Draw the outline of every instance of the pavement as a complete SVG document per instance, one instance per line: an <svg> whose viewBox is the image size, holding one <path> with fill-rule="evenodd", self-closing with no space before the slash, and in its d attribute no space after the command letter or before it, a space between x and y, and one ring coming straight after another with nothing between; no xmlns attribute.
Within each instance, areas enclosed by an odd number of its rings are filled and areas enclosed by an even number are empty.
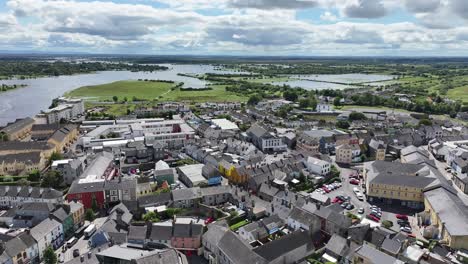
<svg viewBox="0 0 468 264"><path fill-rule="evenodd" d="M359 186L350 184L349 181L349 175L357 171L350 168L343 168L334 163L335 167L341 172L342 183L342 187L332 191L326 195L332 199L339 195L347 196L351 197L351 202L355 207L355 209L349 211L356 215L364 217L371 212L370 208L371 204L365 200L363 201L358 200L353 190L354 187L358 187L362 193L363 188ZM418 218L414 217L415 211L405 207L400 207L393 205L388 206L381 204L374 204L381 208L382 212L382 215L380 223L385 220L391 221L394 225L389 229L399 232L400 231L400 227L397 222L396 214L404 214L408 215L408 219L413 230L413 234L418 238L422 238L421 232L419 232L417 225L417 219ZM357 213L359 208L364 208L365 212L361 215Z"/></svg>
<svg viewBox="0 0 468 264"><path fill-rule="evenodd" d="M73 247L68 249L64 252L62 252L63 246L56 250L56 252L59 261L67 262L73 259L73 250L78 249L81 256L89 251L88 240L83 237L85 236L81 236ZM93 223L95 224L97 229L98 229L103 225L107 218L108 217L102 217L94 220ZM66 245L66 240L64 245L65 247Z"/></svg>

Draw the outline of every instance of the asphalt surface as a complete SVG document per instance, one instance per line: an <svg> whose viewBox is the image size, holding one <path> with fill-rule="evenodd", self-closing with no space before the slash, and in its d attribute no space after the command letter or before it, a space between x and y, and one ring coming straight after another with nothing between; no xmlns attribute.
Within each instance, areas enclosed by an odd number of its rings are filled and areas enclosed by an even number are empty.
<svg viewBox="0 0 468 264"><path fill-rule="evenodd" d="M63 246L56 250L56 252L59 261L67 262L74 258L73 255L73 250L78 249L81 255L85 254L89 251L88 240L83 237L85 236L81 236L73 247L68 249L64 252L62 252L62 250ZM96 226L98 230L104 223L107 218L108 217L102 217L94 220L93 222ZM66 246L66 244L63 245Z"/></svg>
<svg viewBox="0 0 468 264"><path fill-rule="evenodd" d="M366 200L362 201L358 200L358 199L354 193L353 188L358 187L363 194L363 188L359 185L354 185L349 183L349 175L355 173L356 170L348 168L343 168L334 163L341 173L340 177L342 178L342 187L339 188L332 191L326 195L332 199L339 195L345 196L349 196L351 199L351 203L356 207L352 210L348 210L350 212L363 218L367 218L365 216L371 212L370 208L372 204L368 203ZM413 230L413 234L418 237L422 237L418 229L416 217L414 217L415 211L404 207L400 207L393 205L387 206L380 204L375 204L382 209L382 215L380 223L385 220L392 221L393 225L390 229L396 231L400 231L400 227L397 222L396 214L404 214L408 215L409 222ZM358 208L364 208L365 212L362 214L358 214ZM346 209L345 212L348 212ZM362 180L360 183L362 184Z"/></svg>

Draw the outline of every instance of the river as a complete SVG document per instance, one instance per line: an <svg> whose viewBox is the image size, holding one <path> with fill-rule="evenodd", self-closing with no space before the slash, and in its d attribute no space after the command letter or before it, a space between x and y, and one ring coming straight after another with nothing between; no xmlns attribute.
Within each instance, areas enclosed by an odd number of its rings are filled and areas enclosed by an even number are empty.
<svg viewBox="0 0 468 264"><path fill-rule="evenodd" d="M16 79L6 80L0 80L0 84L25 84L28 86L0 93L0 126L19 118L32 117L50 106L53 98L59 97L67 92L83 86L103 84L116 81L134 79L148 79L171 80L177 82L184 82L184 87L202 88L206 85L205 81L194 78L183 76L179 76L178 73L191 74L191 75L209 73L235 73L231 71L220 70L211 65L161 64L171 69L165 71L149 72L111 71L98 72L94 73L42 78L20 80Z"/></svg>

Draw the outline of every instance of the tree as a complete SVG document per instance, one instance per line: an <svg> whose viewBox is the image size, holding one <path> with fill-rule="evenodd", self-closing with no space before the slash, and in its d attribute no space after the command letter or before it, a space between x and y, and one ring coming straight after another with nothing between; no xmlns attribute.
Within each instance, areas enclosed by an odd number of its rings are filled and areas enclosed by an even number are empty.
<svg viewBox="0 0 468 264"><path fill-rule="evenodd" d="M432 121L428 119L421 119L418 124L420 126L424 125L425 126L430 126L432 125Z"/></svg>
<svg viewBox="0 0 468 264"><path fill-rule="evenodd" d="M128 100L128 98L126 97L125 98L124 96L123 101L125 104Z"/></svg>
<svg viewBox="0 0 468 264"><path fill-rule="evenodd" d="M85 220L92 222L95 219L95 215L94 211L90 208L88 208L85 213Z"/></svg>
<svg viewBox="0 0 468 264"><path fill-rule="evenodd" d="M300 99L299 102L299 107L301 108L305 108L309 107L310 103L310 100L307 98L302 98L304 99Z"/></svg>
<svg viewBox="0 0 468 264"><path fill-rule="evenodd" d="M97 212L99 209L99 207L97 203L96 197L93 196L92 199L91 207L94 212Z"/></svg>
<svg viewBox="0 0 468 264"><path fill-rule="evenodd" d="M51 155L49 159L50 164L51 163L56 160L60 160L64 158L63 157L62 154L54 151Z"/></svg>
<svg viewBox="0 0 468 264"><path fill-rule="evenodd" d="M58 259L57 260L57 256L55 252L51 246L49 246L44 250L43 254L44 262L46 264L56 264Z"/></svg>
<svg viewBox="0 0 468 264"><path fill-rule="evenodd" d="M62 185L63 181L63 177L60 172L51 170L49 171L43 175L41 183L41 187L55 188L59 188Z"/></svg>
<svg viewBox="0 0 468 264"><path fill-rule="evenodd" d="M247 104L250 105L257 105L262 99L261 95L255 94L251 96L250 97L248 100Z"/></svg>
<svg viewBox="0 0 468 264"><path fill-rule="evenodd" d="M153 211L151 211L147 212L147 213L143 215L143 220L147 222L159 222L160 220L157 214Z"/></svg>
<svg viewBox="0 0 468 264"><path fill-rule="evenodd" d="M347 121L343 121L341 120L337 122L336 125L338 128L347 129L351 126L350 125Z"/></svg>
<svg viewBox="0 0 468 264"><path fill-rule="evenodd" d="M37 170L35 170L30 173L29 174L27 180L32 182L36 182L40 180L40 172Z"/></svg>
<svg viewBox="0 0 468 264"><path fill-rule="evenodd" d="M367 119L365 115L363 113L357 112L353 112L349 114L349 120L353 121L354 120L363 120Z"/></svg>
<svg viewBox="0 0 468 264"><path fill-rule="evenodd" d="M341 99L343 98L339 97L335 97L333 102L334 106L341 106Z"/></svg>
<svg viewBox="0 0 468 264"><path fill-rule="evenodd" d="M341 173L340 172L336 167L337 166L332 165L330 169L330 171L332 178L339 178Z"/></svg>
<svg viewBox="0 0 468 264"><path fill-rule="evenodd" d="M118 96L115 96L115 94L112 98L115 104L116 103L118 102Z"/></svg>
<svg viewBox="0 0 468 264"><path fill-rule="evenodd" d="M283 94L284 99L288 100L289 101L296 101L298 97L298 96L296 92L287 90Z"/></svg>

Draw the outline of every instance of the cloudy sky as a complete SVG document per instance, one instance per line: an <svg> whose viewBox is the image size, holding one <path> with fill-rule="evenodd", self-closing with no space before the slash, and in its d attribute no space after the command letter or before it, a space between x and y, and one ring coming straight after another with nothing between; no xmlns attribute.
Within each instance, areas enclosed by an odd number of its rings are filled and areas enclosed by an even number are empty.
<svg viewBox="0 0 468 264"><path fill-rule="evenodd" d="M468 0L115 0L109 1L54 0L0 0L0 51L41 51L142 54L213 54L236 55L306 55L310 56L333 55L343 56L352 55L431 56L468 56Z"/></svg>

